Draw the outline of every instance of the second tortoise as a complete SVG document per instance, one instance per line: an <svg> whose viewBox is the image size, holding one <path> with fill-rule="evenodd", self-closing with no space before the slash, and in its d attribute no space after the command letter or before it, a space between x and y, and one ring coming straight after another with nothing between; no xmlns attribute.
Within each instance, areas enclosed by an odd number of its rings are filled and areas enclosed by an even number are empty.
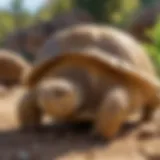
<svg viewBox="0 0 160 160"><path fill-rule="evenodd" d="M14 86L21 85L21 79L24 73L28 70L30 70L32 65L25 59L22 57L16 52L12 51L8 49L5 49L1 48L0 51L0 90L2 91L6 91Z"/></svg>

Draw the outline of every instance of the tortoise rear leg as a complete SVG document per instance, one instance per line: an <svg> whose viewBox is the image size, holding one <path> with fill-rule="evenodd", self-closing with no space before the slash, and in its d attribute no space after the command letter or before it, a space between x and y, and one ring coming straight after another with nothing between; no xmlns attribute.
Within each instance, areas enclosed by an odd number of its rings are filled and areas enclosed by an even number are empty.
<svg viewBox="0 0 160 160"><path fill-rule="evenodd" d="M31 91L31 92L26 93L22 98L19 103L18 108L18 118L20 125L23 129L26 128L35 128L35 129L40 126L42 118L42 113L37 103L36 99L36 95L35 93Z"/></svg>
<svg viewBox="0 0 160 160"><path fill-rule="evenodd" d="M154 114L157 109L160 108L160 96L157 94L155 98L148 104L143 108L142 113L142 122L147 122L151 120L152 120Z"/></svg>
<svg viewBox="0 0 160 160"><path fill-rule="evenodd" d="M144 107L142 111L142 120L140 121L145 122L146 122L150 121L153 117L153 113L154 114L156 109L155 108L150 106L151 105L148 105Z"/></svg>
<svg viewBox="0 0 160 160"><path fill-rule="evenodd" d="M129 93L127 89L122 86L123 87L119 86L107 91L107 92L102 103L98 112L97 115L95 123L95 132L97 132L105 138L107 139L111 139L115 137L118 133L121 127L125 121L127 117L130 102L129 101Z"/></svg>

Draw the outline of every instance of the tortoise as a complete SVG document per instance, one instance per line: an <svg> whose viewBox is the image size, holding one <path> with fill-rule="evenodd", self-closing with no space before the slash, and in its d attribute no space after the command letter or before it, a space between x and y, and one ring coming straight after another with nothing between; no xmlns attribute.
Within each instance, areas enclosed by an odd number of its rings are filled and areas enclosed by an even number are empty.
<svg viewBox="0 0 160 160"><path fill-rule="evenodd" d="M93 123L93 130L96 134L106 138L111 139L116 136L129 115L137 109L143 109L142 120L147 121L151 119L152 112L159 106L159 85L160 85L155 68L151 60L139 43L132 37L119 29L110 26L91 24L80 25L80 24L60 31L51 37L41 49L39 54L33 67L23 78L23 84L27 87L27 91L23 98L20 100L18 108L18 116L21 128L41 126L43 114L46 114L52 117L58 122L76 122L88 121Z"/></svg>
<svg viewBox="0 0 160 160"><path fill-rule="evenodd" d="M21 76L24 74L22 73L30 69L31 69L31 64L17 53L17 52L12 51L8 49L1 48L0 51L0 85L2 90L4 90L4 88L11 88L16 85L20 85L21 83Z"/></svg>

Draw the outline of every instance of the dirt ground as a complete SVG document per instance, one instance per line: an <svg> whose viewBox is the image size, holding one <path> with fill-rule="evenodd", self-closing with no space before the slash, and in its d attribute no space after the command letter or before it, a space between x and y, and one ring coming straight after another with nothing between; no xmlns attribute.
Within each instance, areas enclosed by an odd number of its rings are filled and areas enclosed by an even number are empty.
<svg viewBox="0 0 160 160"><path fill-rule="evenodd" d="M48 126L44 126L41 130L36 132L28 131L22 131L18 129L18 123L16 119L16 107L20 97L23 95L24 90L20 88L16 88L5 96L0 98L0 160L108 160L106 159L113 160L160 160L160 112L157 112L151 123L138 125L137 123L125 125L122 134L117 137L114 141L110 142L106 142L92 136L89 131L90 127L88 124L82 124L77 127L76 125L66 125L60 126L56 125Z"/></svg>

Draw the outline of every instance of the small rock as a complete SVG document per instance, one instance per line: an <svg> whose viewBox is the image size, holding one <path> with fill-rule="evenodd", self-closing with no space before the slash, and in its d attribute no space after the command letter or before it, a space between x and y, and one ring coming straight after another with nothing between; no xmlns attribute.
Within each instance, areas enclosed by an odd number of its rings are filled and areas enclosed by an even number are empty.
<svg viewBox="0 0 160 160"><path fill-rule="evenodd" d="M156 124L152 123L148 124L146 124L142 126L142 129L141 127L138 133L138 138L137 136L138 140L145 140L151 138L156 137L158 133L158 126Z"/></svg>
<svg viewBox="0 0 160 160"><path fill-rule="evenodd" d="M160 139L156 138L151 140L146 140L146 141L140 144L140 150L145 156L150 157L159 157L160 159Z"/></svg>

